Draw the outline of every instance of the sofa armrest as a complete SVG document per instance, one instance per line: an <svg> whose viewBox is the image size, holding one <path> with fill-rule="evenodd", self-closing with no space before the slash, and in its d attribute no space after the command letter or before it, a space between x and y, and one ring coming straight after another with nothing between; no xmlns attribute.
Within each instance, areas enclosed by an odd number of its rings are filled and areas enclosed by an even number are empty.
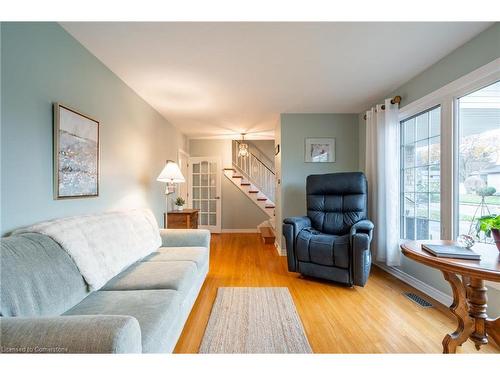
<svg viewBox="0 0 500 375"><path fill-rule="evenodd" d="M297 272L298 269L295 251L295 244L296 238L299 232L303 229L311 226L311 222L308 216L303 216L301 217L291 217L283 219L283 226L282 228L285 239L287 256L288 270L292 272Z"/></svg>
<svg viewBox="0 0 500 375"><path fill-rule="evenodd" d="M210 231L205 229L160 229L160 234L162 241L162 247L203 247L210 248Z"/></svg>
<svg viewBox="0 0 500 375"><path fill-rule="evenodd" d="M351 227L350 231L350 235L351 237L358 233L364 233L368 235L371 242L374 226L374 224L369 220L360 220Z"/></svg>
<svg viewBox="0 0 500 375"><path fill-rule="evenodd" d="M38 317L34 318L14 317L0 318L0 333L1 341L0 352L5 353L142 353L141 332L138 321L134 317L114 315L84 315L75 316Z"/></svg>

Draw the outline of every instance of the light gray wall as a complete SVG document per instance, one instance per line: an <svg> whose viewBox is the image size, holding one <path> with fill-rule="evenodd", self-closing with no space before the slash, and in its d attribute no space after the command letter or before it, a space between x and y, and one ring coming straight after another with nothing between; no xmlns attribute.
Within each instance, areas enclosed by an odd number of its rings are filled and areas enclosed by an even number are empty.
<svg viewBox="0 0 500 375"><path fill-rule="evenodd" d="M492 61L500 56L500 23L495 24L436 63L414 78L403 84L399 88L379 99L379 103L389 96L402 95L402 107L430 93L451 82ZM441 273L403 257L401 268L404 272L424 282L445 293L451 295L451 290L448 283L444 281ZM360 144L360 168L364 170L365 162L365 147L366 123L363 118L364 113L360 113L359 119L360 134L359 138ZM489 295L489 310L492 316L500 315L500 290L490 288Z"/></svg>
<svg viewBox="0 0 500 375"><path fill-rule="evenodd" d="M227 178L223 174L222 179L221 193L222 219L222 229L256 229L256 227L268 218L256 205ZM191 139L189 142L189 152L191 157L212 156L217 156L221 158L222 162L222 168L228 168L232 167L232 163L231 140L217 140Z"/></svg>
<svg viewBox="0 0 500 375"><path fill-rule="evenodd" d="M47 219L123 208L150 207L161 225L164 208L164 185L155 181L166 159L177 159L178 146L185 146L185 137L56 23L1 23L1 231L3 235L16 228ZM100 196L96 198L61 200L53 200L52 111L52 102L61 102L91 116L100 121L101 162L100 185Z"/></svg>
<svg viewBox="0 0 500 375"><path fill-rule="evenodd" d="M305 182L308 175L338 172L355 171L359 170L358 161L358 114L281 114L280 123L281 153L280 158L281 194L279 216L276 223L282 223L283 218L294 216L302 216L306 214ZM329 137L336 138L336 163L304 163L305 141L307 137ZM281 241L284 248L284 240L280 234Z"/></svg>

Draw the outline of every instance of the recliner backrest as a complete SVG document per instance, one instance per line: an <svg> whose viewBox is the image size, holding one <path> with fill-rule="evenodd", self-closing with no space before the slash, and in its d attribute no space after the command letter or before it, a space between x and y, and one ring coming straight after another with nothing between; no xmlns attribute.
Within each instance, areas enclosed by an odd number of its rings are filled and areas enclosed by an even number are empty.
<svg viewBox="0 0 500 375"><path fill-rule="evenodd" d="M307 177L306 183L307 205L307 215L311 220L313 228L324 233L336 235L343 235L348 233L352 225L360 220L366 219L367 215L367 183L365 175L360 172L350 172L348 173L335 173L319 175L311 175Z"/></svg>

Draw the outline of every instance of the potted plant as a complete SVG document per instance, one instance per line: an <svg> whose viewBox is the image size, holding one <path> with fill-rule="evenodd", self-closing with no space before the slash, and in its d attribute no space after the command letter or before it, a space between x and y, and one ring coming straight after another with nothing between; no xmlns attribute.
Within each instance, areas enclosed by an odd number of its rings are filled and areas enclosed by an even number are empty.
<svg viewBox="0 0 500 375"><path fill-rule="evenodd" d="M178 211L182 211L183 209L184 203L185 205L185 200L181 197L177 197L174 203L177 208Z"/></svg>
<svg viewBox="0 0 500 375"><path fill-rule="evenodd" d="M484 232L487 237L493 237L497 248L500 252L500 215L488 215L479 218L477 225L477 232Z"/></svg>

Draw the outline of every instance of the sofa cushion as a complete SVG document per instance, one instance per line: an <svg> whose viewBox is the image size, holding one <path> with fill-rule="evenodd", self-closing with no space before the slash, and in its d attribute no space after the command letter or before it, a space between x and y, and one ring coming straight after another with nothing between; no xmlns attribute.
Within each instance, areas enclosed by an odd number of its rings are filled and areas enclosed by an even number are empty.
<svg viewBox="0 0 500 375"><path fill-rule="evenodd" d="M297 235L296 252L298 260L304 262L310 262L326 266L333 266L347 268L349 264L349 255L350 239L349 235L339 236L326 234L310 229L304 229Z"/></svg>
<svg viewBox="0 0 500 375"><path fill-rule="evenodd" d="M171 289L179 291L183 291L188 290L196 278L197 272L197 268L195 263L190 261L171 261L167 262L139 262L133 265L108 282L101 290L134 290Z"/></svg>
<svg viewBox="0 0 500 375"><path fill-rule="evenodd" d="M191 261L196 263L198 269L202 269L207 265L209 257L209 252L207 248L203 247L162 247L158 249L158 251L153 253L149 256L143 259L143 261Z"/></svg>
<svg viewBox="0 0 500 375"><path fill-rule="evenodd" d="M0 316L7 317L24 316L22 317L59 315L82 300L89 294L88 287L73 261L65 251L52 239L44 235L32 233L3 237L1 241L0 264Z"/></svg>
<svg viewBox="0 0 500 375"><path fill-rule="evenodd" d="M98 291L91 294L77 305L63 315L122 315L135 317L139 323L141 329L142 345L143 352L147 353L162 352L166 351L166 339L169 331L177 320L177 315L180 310L180 296L178 292L173 290L132 290L128 291Z"/></svg>

